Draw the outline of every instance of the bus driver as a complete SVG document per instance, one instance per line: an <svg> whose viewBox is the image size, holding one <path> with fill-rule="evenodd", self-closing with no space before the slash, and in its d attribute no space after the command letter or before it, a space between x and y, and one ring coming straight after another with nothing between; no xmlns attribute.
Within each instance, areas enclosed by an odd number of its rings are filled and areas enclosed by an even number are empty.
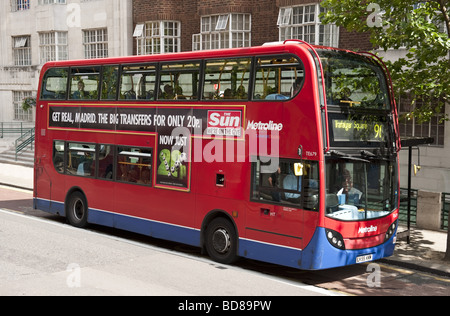
<svg viewBox="0 0 450 316"><path fill-rule="evenodd" d="M353 204L358 204L360 200L362 195L361 191L353 187L353 183L350 172L346 169L344 169L342 187L337 193L338 196L343 195L345 195L347 203L353 202Z"/></svg>

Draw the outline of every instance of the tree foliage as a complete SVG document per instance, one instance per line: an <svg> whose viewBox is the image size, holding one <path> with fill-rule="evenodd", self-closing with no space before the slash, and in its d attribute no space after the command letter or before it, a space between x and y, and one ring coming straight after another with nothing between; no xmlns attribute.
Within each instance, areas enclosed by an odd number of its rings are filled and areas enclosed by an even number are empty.
<svg viewBox="0 0 450 316"><path fill-rule="evenodd" d="M418 2L407 0L376 0L368 1L346 0L325 0L320 4L327 10L321 17L323 24L334 23L345 28L349 31L370 33L370 41L376 49L386 50L403 48L406 55L394 61L386 61L394 82L397 97L406 93L410 94L413 104L420 100L422 105L407 115L407 118L415 117L418 122L428 121L434 113L439 113L445 102L450 102L450 0L433 0Z"/></svg>

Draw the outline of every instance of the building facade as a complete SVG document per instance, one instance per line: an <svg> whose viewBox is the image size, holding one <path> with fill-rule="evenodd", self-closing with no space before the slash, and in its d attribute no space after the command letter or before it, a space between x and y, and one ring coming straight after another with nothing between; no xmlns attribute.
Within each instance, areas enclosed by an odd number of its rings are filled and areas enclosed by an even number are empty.
<svg viewBox="0 0 450 316"><path fill-rule="evenodd" d="M34 121L34 110L24 111L22 105L23 98L36 96L39 74L42 65L47 61L106 57L132 54L133 46L130 34L132 33L132 0L9 0L0 2L0 122L23 122Z"/></svg>
<svg viewBox="0 0 450 316"><path fill-rule="evenodd" d="M211 0L165 0L161 1L151 0L133 0L134 44L134 54L146 54L239 47L256 46L269 42L295 38L304 40L314 44L339 47L349 49L363 50L372 49L367 36L348 32L333 25L321 25L319 17L321 10L318 0L225 0L221 1Z"/></svg>

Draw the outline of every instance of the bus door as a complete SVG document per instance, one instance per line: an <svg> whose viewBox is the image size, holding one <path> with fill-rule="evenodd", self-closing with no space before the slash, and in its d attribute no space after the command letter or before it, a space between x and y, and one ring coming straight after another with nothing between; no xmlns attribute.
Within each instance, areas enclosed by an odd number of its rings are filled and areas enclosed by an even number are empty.
<svg viewBox="0 0 450 316"><path fill-rule="evenodd" d="M290 247L303 248L305 244L303 240L305 221L305 213L318 208L318 168L317 163L285 159L280 159L278 166L275 170L268 170L268 165L260 160L253 164L252 177L253 184L252 193L252 199L254 203L250 203L250 210L247 217L247 235L248 239L257 238L263 238L266 242L274 241Z"/></svg>

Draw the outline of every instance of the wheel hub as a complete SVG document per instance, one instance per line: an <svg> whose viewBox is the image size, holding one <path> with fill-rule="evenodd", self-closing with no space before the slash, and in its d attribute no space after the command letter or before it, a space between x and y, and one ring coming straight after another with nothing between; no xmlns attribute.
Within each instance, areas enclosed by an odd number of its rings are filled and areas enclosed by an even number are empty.
<svg viewBox="0 0 450 316"><path fill-rule="evenodd" d="M213 246L215 251L222 254L227 252L231 246L230 237L227 231L226 230L221 228L216 230L213 235Z"/></svg>
<svg viewBox="0 0 450 316"><path fill-rule="evenodd" d="M84 205L82 201L80 200L78 200L74 203L73 208L73 213L75 217L77 220L81 220L84 214Z"/></svg>

